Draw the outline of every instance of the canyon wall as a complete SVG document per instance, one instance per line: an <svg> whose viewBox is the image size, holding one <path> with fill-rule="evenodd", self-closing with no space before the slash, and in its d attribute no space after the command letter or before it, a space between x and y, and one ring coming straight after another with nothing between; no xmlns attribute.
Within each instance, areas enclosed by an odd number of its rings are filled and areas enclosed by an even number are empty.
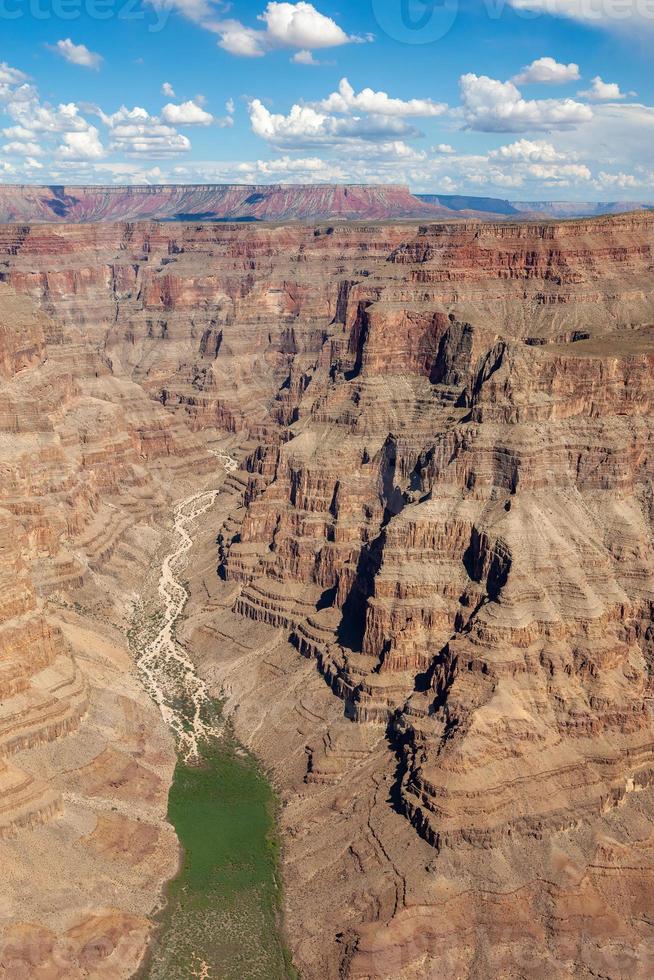
<svg viewBox="0 0 654 980"><path fill-rule="evenodd" d="M119 767L126 794L153 777L149 826L159 828L169 758L153 715L142 722L142 753L159 739L158 761L118 762L101 739L86 766L62 766L63 746L93 720L93 690L101 705L110 685L75 652L110 622L115 646L140 576L156 550L162 513L183 486L203 486L217 468L210 447L219 437L240 448L241 469L227 478L227 513L204 533L185 636L208 679L227 696L238 732L270 766L282 795L288 937L302 975L309 977L651 976L654 938L648 911L654 894L652 621L654 552L651 442L654 351L654 214L636 214L567 223L271 226L138 223L0 227L0 496L3 518L2 701L0 775L6 786L0 828L14 861L25 835L64 825L79 782L88 790ZM60 767L39 783L39 744ZM11 944L24 925L14 913L5 929ZM58 937L80 927L69 921L46 925ZM38 908L29 928L47 928ZM147 934L147 901L138 925Z"/></svg>
<svg viewBox="0 0 654 980"><path fill-rule="evenodd" d="M175 761L174 747L157 709L143 690L129 651L127 637L149 569L163 535L170 503L188 468L210 475L215 463L202 442L174 421L141 387L115 368L101 345L73 326L69 332L31 299L5 282L0 287L0 820L3 884L0 897L0 975L8 977L131 976L140 963L153 929L152 913L160 900L162 886L178 865L178 844L166 820L167 796Z"/></svg>

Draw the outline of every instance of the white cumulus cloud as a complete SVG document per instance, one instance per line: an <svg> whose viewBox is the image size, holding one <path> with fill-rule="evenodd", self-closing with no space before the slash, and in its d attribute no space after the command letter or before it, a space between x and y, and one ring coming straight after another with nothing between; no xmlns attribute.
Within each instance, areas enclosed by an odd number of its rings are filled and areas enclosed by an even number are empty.
<svg viewBox="0 0 654 980"><path fill-rule="evenodd" d="M589 167L583 164L552 164L532 163L525 168L525 172L530 179L547 183L552 183L567 186L571 183L588 181L593 177Z"/></svg>
<svg viewBox="0 0 654 980"><path fill-rule="evenodd" d="M619 84L615 83L605 83L600 76L596 76L592 81L590 89L580 92L579 95L587 98L593 101L619 101L625 99L625 94L621 92Z"/></svg>
<svg viewBox="0 0 654 980"><path fill-rule="evenodd" d="M508 162L545 163L549 164L567 160L566 154L558 152L552 144L544 140L535 140L521 139L511 144L505 145L489 152L489 159Z"/></svg>
<svg viewBox="0 0 654 980"><path fill-rule="evenodd" d="M322 14L310 3L301 1L297 3L281 2L270 2L259 19L265 23L269 38L277 45L302 49L321 49L344 45L352 40L340 26L331 18Z"/></svg>
<svg viewBox="0 0 654 980"><path fill-rule="evenodd" d="M6 62L0 62L0 85L17 85L23 82L27 81L28 76L21 71L8 65Z"/></svg>
<svg viewBox="0 0 654 980"><path fill-rule="evenodd" d="M205 126L210 125L215 121L213 116L194 101L190 100L180 104L168 103L162 109L161 116L164 121L173 125L201 125Z"/></svg>
<svg viewBox="0 0 654 980"><path fill-rule="evenodd" d="M570 99L525 100L513 81L504 82L484 76L469 73L461 76L460 85L462 102L461 113L467 128L484 132L524 132L573 128L592 119L593 112L590 107Z"/></svg>
<svg viewBox="0 0 654 980"><path fill-rule="evenodd" d="M533 61L530 65L524 66L519 74L513 77L513 81L517 84L548 84L557 85L578 81L580 76L579 66L575 63L563 64L558 62L552 57L546 56Z"/></svg>
<svg viewBox="0 0 654 980"><path fill-rule="evenodd" d="M12 155L28 156L27 155L37 156L41 155L43 151L39 144L34 142L15 140L7 143L2 146L3 152Z"/></svg>
<svg viewBox="0 0 654 980"><path fill-rule="evenodd" d="M257 19L264 26L260 28L250 27L235 19L206 21L204 26L220 35L219 46L230 53L241 57L259 57L276 48L297 48L300 53L295 60L303 64L317 64L311 55L312 51L341 46L350 43L356 43L366 39L347 34L334 19L321 13L313 4L301 0L297 3L281 2L269 2Z"/></svg>
<svg viewBox="0 0 654 980"><path fill-rule="evenodd" d="M652 176L650 173L648 181L644 181L635 175L623 172L611 173L600 171L595 184L602 189L628 189L640 187L645 183L651 185Z"/></svg>
<svg viewBox="0 0 654 980"><path fill-rule="evenodd" d="M433 117L442 115L448 108L444 103L437 103L430 99L417 99L403 100L391 97L385 92L366 88L357 94L346 77L340 81L338 90L316 105L325 112L345 114L355 112L401 117Z"/></svg>
<svg viewBox="0 0 654 980"><path fill-rule="evenodd" d="M144 108L136 106L131 109L124 106L109 116L101 112L100 117L110 130L112 150L132 155L149 155L153 157L163 157L189 152L191 145L189 138L177 132L174 127L161 122L158 117L150 115Z"/></svg>
<svg viewBox="0 0 654 980"><path fill-rule="evenodd" d="M308 105L294 104L287 115L270 112L259 99L253 99L249 107L251 127L254 134L276 146L291 149L322 145L343 146L354 141L363 141L369 143L377 143L420 134L401 119L385 116L355 117L337 117Z"/></svg>
<svg viewBox="0 0 654 980"><path fill-rule="evenodd" d="M101 55L90 50L83 44L76 44L69 38L60 40L56 44L48 47L67 61L72 64L96 70L101 66L103 59Z"/></svg>
<svg viewBox="0 0 654 980"><path fill-rule="evenodd" d="M58 156L63 159L82 160L96 160L104 156L104 148L99 138L98 130L94 127L90 127L85 132L72 132L63 134L62 143L57 152Z"/></svg>
<svg viewBox="0 0 654 980"><path fill-rule="evenodd" d="M291 61L296 64L301 64L307 66L319 67L324 63L316 59L311 51L304 49L296 52L291 56Z"/></svg>
<svg viewBox="0 0 654 980"><path fill-rule="evenodd" d="M237 20L229 20L216 25L220 37L219 46L231 54L242 57L263 57L269 49L265 32L247 27Z"/></svg>

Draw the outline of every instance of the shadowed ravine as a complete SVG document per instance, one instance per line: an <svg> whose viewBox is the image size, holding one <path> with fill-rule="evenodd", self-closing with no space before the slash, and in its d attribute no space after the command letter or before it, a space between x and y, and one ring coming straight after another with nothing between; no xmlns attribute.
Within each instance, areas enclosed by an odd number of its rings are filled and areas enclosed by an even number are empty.
<svg viewBox="0 0 654 980"><path fill-rule="evenodd" d="M197 520L213 507L220 490L211 489L191 495L175 507L173 549L163 558L157 593L160 608L147 619L142 611L140 624L133 630L132 643L145 685L176 739L179 760L169 796L168 819L175 829L182 848L183 859L178 876L169 884L166 904L140 977L156 978L285 978L294 975L279 937L280 889L278 881L278 850L275 834L275 794L252 757L232 739L218 702L213 698L174 632L190 595L179 577L183 573ZM237 467L231 457L217 453L228 470Z"/></svg>

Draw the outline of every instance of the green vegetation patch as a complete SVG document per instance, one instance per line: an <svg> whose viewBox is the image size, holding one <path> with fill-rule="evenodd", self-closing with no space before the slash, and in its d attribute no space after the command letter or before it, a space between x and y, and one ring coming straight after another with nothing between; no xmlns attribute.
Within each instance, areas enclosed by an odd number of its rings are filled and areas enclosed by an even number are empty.
<svg viewBox="0 0 654 980"><path fill-rule="evenodd" d="M183 980L194 977L228 980L285 980L296 977L280 938L281 886L278 878L279 848L275 832L276 801L273 790L253 759L228 735L204 748L201 765L191 766L179 760L169 798L168 818L174 827L184 850L183 870L169 885L167 905L143 975L154 980Z"/></svg>

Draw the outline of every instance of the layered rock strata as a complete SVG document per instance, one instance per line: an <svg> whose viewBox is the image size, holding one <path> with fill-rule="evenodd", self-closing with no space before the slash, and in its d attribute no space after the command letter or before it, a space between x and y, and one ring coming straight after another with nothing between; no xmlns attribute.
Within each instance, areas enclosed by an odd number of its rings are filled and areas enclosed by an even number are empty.
<svg viewBox="0 0 654 980"><path fill-rule="evenodd" d="M165 531L164 516L188 467L206 479L215 464L201 440L173 421L165 410L112 363L100 344L56 321L28 295L3 284L0 288L0 770L0 847L2 851L3 885L0 903L0 973L4 976L129 976L139 966L154 926L150 917L160 899L161 887L177 866L179 848L165 819L167 794L175 760L171 738L141 685L129 655L126 633L143 581Z"/></svg>
<svg viewBox="0 0 654 980"><path fill-rule="evenodd" d="M91 186L28 186L6 185L0 189L0 220L7 222L50 223L127 221L155 219L173 221L241 221L394 220L412 218L431 218L450 213L448 208L437 201L429 202L412 195L408 187L400 185L288 185L202 184L198 185Z"/></svg>
<svg viewBox="0 0 654 980"><path fill-rule="evenodd" d="M90 717L94 684L75 686L90 615L125 622L125 598L157 546L157 521L178 487L212 477L211 441L228 434L243 447L241 469L225 481L219 520L204 527L190 572L193 591L184 638L216 690L226 693L239 733L267 762L282 792L289 940L306 977L650 976L654 943L648 912L654 890L652 858L652 548L651 410L654 352L654 216L632 215L564 223L411 225L221 226L148 224L45 227L6 226L0 230L2 298L22 311L16 332L0 330L0 421L9 464L0 471L13 573L1 683L18 706L58 700L73 729ZM155 806L166 795L163 755L145 765L161 782L136 771L98 740L96 754L54 787L53 811L106 784L151 786ZM124 829L101 822L85 836L94 852L116 847ZM8 772L30 771L16 743L1 759ZM35 911L30 928L81 929L79 922L45 923ZM146 758L156 724L148 715L139 728ZM13 944L20 923L14 915L5 932ZM111 579L111 597L97 595Z"/></svg>
<svg viewBox="0 0 654 980"><path fill-rule="evenodd" d="M242 523L219 538L224 578L239 587L234 612L283 630L303 655L313 658L354 724L379 727L398 760L386 805L403 815L434 853L421 873L410 858L395 865L411 888L389 911L363 914L346 949L326 969L352 976L482 976L525 969L525 957L539 957L546 975L622 975L620 962L648 975L653 935L641 919L652 887L649 804L654 769L652 665L651 380L654 351L651 218L570 226L426 229L389 254L386 281L352 284L338 330L323 350L311 379L298 386L292 372L284 399L295 391L295 409L284 408L282 441L256 449L245 464L250 473ZM338 724L310 746L307 785L340 786L340 800L357 788L361 763L354 735ZM461 918L465 906L473 908L474 933L469 936ZM529 940L514 924L530 922ZM525 975L539 975L533 961Z"/></svg>

